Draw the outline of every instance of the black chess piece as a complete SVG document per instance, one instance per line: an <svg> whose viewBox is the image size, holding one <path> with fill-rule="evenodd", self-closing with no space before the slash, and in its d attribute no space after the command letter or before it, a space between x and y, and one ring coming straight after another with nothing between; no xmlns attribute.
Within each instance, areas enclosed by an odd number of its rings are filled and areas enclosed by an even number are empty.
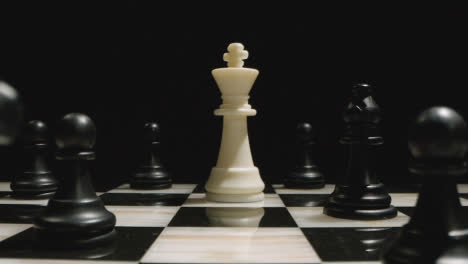
<svg viewBox="0 0 468 264"><path fill-rule="evenodd" d="M23 113L23 109L21 101L19 95L14 88L4 81L0 80L0 145L9 145L13 143L17 135L20 125L22 121Z"/></svg>
<svg viewBox="0 0 468 264"><path fill-rule="evenodd" d="M383 139L380 135L378 125L381 119L380 109L373 98L373 90L370 85L361 83L353 86L351 100L344 112L345 130L344 136L340 139L340 143L344 145L346 149L348 157L346 172L340 182L335 186L335 190L330 196L324 208L324 213L328 215L340 218L371 220L390 218L397 216L397 210L391 204L391 198L383 185L378 178L376 172L376 148L383 144Z"/></svg>
<svg viewBox="0 0 468 264"><path fill-rule="evenodd" d="M435 262L435 264L468 264L468 241L462 241L464 242L457 243L454 245L450 246L446 249L443 251L445 252L440 255Z"/></svg>
<svg viewBox="0 0 468 264"><path fill-rule="evenodd" d="M148 123L144 125L143 144L143 153L141 163L135 172L134 172L130 181L131 188L140 189L161 189L170 188L172 185L172 180L170 175L163 165L160 158L160 130L158 124L154 123Z"/></svg>
<svg viewBox="0 0 468 264"><path fill-rule="evenodd" d="M325 184L324 176L316 164L314 158L314 148L317 141L317 133L309 123L299 123L296 129L296 164L293 170L285 177L284 182L285 187L290 188L301 188L305 189L310 188L323 188Z"/></svg>
<svg viewBox="0 0 468 264"><path fill-rule="evenodd" d="M105 244L114 241L116 234L114 228L116 221L115 216L105 208L101 199L97 196L91 183L89 161L96 159L92 149L95 143L96 135L96 128L92 120L84 114L72 113L66 115L59 123L57 128L56 143L58 147L56 158L59 166L57 175L60 180L59 188L49 202L43 213L33 222L38 242L51 247L68 248L87 248Z"/></svg>
<svg viewBox="0 0 468 264"><path fill-rule="evenodd" d="M414 174L423 176L424 181L419 193L417 204L411 219L403 228L399 237L384 256L384 262L388 264L399 263L434 263L443 254L444 263L462 263L458 256L467 255L468 247L464 247L464 251L457 245L467 245L468 233L467 219L463 213L458 194L455 178L466 173L467 169L465 158L468 151L468 129L463 117L453 110L447 107L432 107L422 112L417 118L410 131L408 146L413 158L408 169Z"/></svg>
<svg viewBox="0 0 468 264"><path fill-rule="evenodd" d="M22 133L23 153L23 161L22 172L14 178L11 184L12 196L19 199L43 199L50 198L55 192L58 186L58 182L53 176L48 167L48 129L45 123L37 120L33 120L26 125Z"/></svg>

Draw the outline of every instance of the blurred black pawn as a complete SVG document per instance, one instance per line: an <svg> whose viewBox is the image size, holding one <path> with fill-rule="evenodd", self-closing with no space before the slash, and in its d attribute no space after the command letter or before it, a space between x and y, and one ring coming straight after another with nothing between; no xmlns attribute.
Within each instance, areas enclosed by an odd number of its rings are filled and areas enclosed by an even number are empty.
<svg viewBox="0 0 468 264"><path fill-rule="evenodd" d="M435 264L468 264L468 241L463 241L465 242L457 243L454 245L449 246L440 257L436 260Z"/></svg>
<svg viewBox="0 0 468 264"><path fill-rule="evenodd" d="M316 132L309 123L299 123L296 129L296 143L295 160L296 164L293 170L289 172L284 181L285 188L320 188L324 187L325 183L324 177L314 161L314 148L316 144L317 135Z"/></svg>
<svg viewBox="0 0 468 264"><path fill-rule="evenodd" d="M114 241L116 234L114 228L116 221L115 216L105 208L101 199L97 196L91 183L89 161L96 159L92 149L95 143L96 135L96 128L92 120L84 114L72 113L66 115L59 123L57 128L56 143L58 147L56 158L59 162L57 175L60 180L59 188L49 202L43 213L34 221L38 243L46 246L62 248L85 248L94 247Z"/></svg>
<svg viewBox="0 0 468 264"><path fill-rule="evenodd" d="M384 263L434 263L441 256L440 263L467 263L462 261L468 254L468 229L467 218L463 213L455 178L466 173L467 169L465 158L468 151L468 132L467 125L462 116L448 107L432 107L422 112L417 118L410 132L408 147L414 159L409 168L412 173L424 177L424 181L420 191L416 207L409 223L404 226L399 237L391 248L384 256Z"/></svg>
<svg viewBox="0 0 468 264"><path fill-rule="evenodd" d="M168 171L164 168L160 158L160 130L158 124L154 123L148 123L144 125L143 136L143 150L140 164L135 172L134 172L130 181L131 188L140 189L161 189L170 188L172 185L172 180Z"/></svg>
<svg viewBox="0 0 468 264"><path fill-rule="evenodd" d="M12 194L13 197L19 199L41 199L50 198L55 192L58 186L58 182L53 176L48 166L48 129L45 123L37 120L33 120L26 125L22 133L23 154L22 161L22 172L14 178L11 184Z"/></svg>
<svg viewBox="0 0 468 264"><path fill-rule="evenodd" d="M0 80L0 145L9 145L13 143L17 135L20 125L22 121L22 105L18 94L14 88L4 81Z"/></svg>
<svg viewBox="0 0 468 264"><path fill-rule="evenodd" d="M381 118L380 109L373 97L373 90L371 85L361 83L354 86L352 90L352 95L343 115L345 123L345 132L339 142L344 145L347 155L347 165L346 172L343 177L337 184L334 191L330 196L324 208L324 213L331 216L340 218L353 219L373 220L391 218L397 216L397 210L391 204L391 198L387 192L384 185L380 182L376 170L376 165L377 147L383 144L383 139L379 130L379 125Z"/></svg>

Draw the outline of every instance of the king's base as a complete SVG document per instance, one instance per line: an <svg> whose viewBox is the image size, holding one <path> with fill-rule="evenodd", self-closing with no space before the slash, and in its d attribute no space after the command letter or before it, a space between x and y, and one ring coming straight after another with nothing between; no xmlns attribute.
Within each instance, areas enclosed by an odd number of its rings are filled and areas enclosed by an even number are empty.
<svg viewBox="0 0 468 264"><path fill-rule="evenodd" d="M226 203L246 203L262 201L264 200L264 194L263 192L250 194L224 194L206 192L206 199L210 201Z"/></svg>
<svg viewBox="0 0 468 264"><path fill-rule="evenodd" d="M262 201L264 197L263 191L265 186L260 176L258 168L254 167L242 168L225 168L213 167L210 176L205 186L206 192L206 199L210 201L229 203L245 203Z"/></svg>
<svg viewBox="0 0 468 264"><path fill-rule="evenodd" d="M260 222L263 217L265 213L263 207L251 208L238 208L216 207L207 207L205 211L207 217L210 223L210 226L225 227L258 227Z"/></svg>

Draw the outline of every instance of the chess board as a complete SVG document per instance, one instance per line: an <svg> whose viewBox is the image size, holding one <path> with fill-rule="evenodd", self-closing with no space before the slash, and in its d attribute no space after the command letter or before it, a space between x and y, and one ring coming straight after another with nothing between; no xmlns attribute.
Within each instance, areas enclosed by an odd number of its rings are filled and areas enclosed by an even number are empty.
<svg viewBox="0 0 468 264"><path fill-rule="evenodd" d="M400 227L408 221L417 200L417 186L395 187L388 188L393 200L392 204L398 208L398 216L392 219L375 221L362 221L333 218L322 214L323 206L328 196L333 190L333 185L326 185L324 189L312 190L287 189L281 184L266 185L264 202L244 204L223 204L206 201L203 185L189 184L174 184L171 189L152 191L135 191L125 185L99 194L108 209L116 215L118 238L116 243L108 247L88 250L58 251L34 248L32 241L34 236L31 222L47 203L47 200L15 200L10 197L9 183L0 183L0 263L17 264L22 263L73 263L77 264L94 263L112 264L149 263L340 263L379 263L379 257L397 235ZM459 184L460 198L465 210L468 210L468 184Z"/></svg>

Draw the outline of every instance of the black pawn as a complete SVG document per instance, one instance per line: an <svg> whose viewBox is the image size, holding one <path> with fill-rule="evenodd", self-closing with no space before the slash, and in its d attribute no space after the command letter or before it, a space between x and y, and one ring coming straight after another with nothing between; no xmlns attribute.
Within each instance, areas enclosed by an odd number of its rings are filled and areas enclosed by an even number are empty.
<svg viewBox="0 0 468 264"><path fill-rule="evenodd" d="M378 178L376 172L376 154L377 147L383 144L383 139L379 132L378 125L381 119L380 109L373 98L373 90L371 86L367 84L358 84L353 87L351 99L344 113L345 129L344 136L340 139L340 143L344 145L348 154L347 167L344 176L336 186L334 191L329 198L324 208L324 213L328 215L340 218L354 219L373 220L391 218L397 216L397 210L391 204L391 198Z"/></svg>
<svg viewBox="0 0 468 264"><path fill-rule="evenodd" d="M12 195L14 198L23 199L43 199L50 198L55 192L58 186L58 182L53 176L48 167L48 129L45 123L37 120L32 120L25 127L22 134L23 152L23 161L22 172L14 178L13 182L11 183Z"/></svg>
<svg viewBox="0 0 468 264"><path fill-rule="evenodd" d="M140 189L161 189L170 188L172 185L172 180L168 172L163 165L160 158L160 130L158 124L154 123L148 123L144 125L143 136L143 151L142 159L139 166L135 172L134 172L130 181L131 188Z"/></svg>
<svg viewBox="0 0 468 264"><path fill-rule="evenodd" d="M9 145L13 143L16 137L22 121L23 115L23 110L21 101L19 96L15 89L5 82L0 79L0 145Z"/></svg>
<svg viewBox="0 0 468 264"><path fill-rule="evenodd" d="M324 177L314 161L314 148L316 144L317 135L312 126L308 123L299 123L296 129L296 164L293 170L289 172L284 181L285 188L320 188L324 187L325 183Z"/></svg>
<svg viewBox="0 0 468 264"><path fill-rule="evenodd" d="M58 124L56 139L58 150L56 157L58 161L58 175L61 181L58 189L49 202L43 213L34 221L38 242L42 245L53 247L73 248L92 247L113 241L116 235L114 228L116 221L115 216L105 208L101 199L97 196L91 183L89 161L96 159L92 149L95 143L96 135L96 128L92 120L84 114L72 113L65 116Z"/></svg>
<svg viewBox="0 0 468 264"><path fill-rule="evenodd" d="M418 200L411 219L403 228L399 237L384 257L385 263L434 263L442 255L446 263L461 263L462 258L457 256L468 256L468 227L466 217L463 213L458 194L455 178L466 173L467 169L465 158L468 151L468 131L466 122L458 113L447 107L432 107L422 112L417 118L410 132L408 147L413 157L409 170L414 174L423 176L424 181L419 194ZM454 262L446 262L449 258Z"/></svg>

